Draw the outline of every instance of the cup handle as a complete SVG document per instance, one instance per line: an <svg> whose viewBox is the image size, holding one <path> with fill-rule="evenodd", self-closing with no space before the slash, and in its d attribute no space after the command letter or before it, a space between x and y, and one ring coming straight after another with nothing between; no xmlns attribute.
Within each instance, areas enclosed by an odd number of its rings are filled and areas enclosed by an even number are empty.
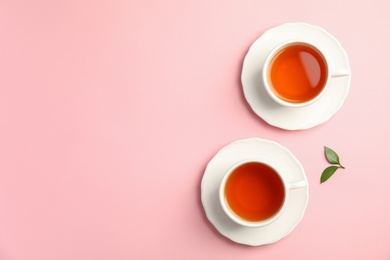
<svg viewBox="0 0 390 260"><path fill-rule="evenodd" d="M331 78L341 77L348 76L352 73L351 72L350 69L338 69L340 70L333 71L331 74Z"/></svg>
<svg viewBox="0 0 390 260"><path fill-rule="evenodd" d="M305 180L300 181L291 183L288 183L288 188L289 190L293 189L297 189L306 187L307 185L307 181Z"/></svg>

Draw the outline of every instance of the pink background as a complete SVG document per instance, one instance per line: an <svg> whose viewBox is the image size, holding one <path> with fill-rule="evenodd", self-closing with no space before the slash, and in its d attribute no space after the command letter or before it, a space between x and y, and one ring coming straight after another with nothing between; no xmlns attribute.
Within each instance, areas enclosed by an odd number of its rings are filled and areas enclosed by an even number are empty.
<svg viewBox="0 0 390 260"><path fill-rule="evenodd" d="M1 0L0 5L0 260L201 259L390 259L390 187L389 158L390 136L389 17L390 4L388 0L253 1L141 0L124 1L114 0L29 1ZM349 96L340 111L326 123L306 131L286 131L268 125L254 114L244 99L240 79L243 58L252 42L268 29L283 23L299 21L322 27L339 39L348 54L353 74ZM207 219L200 201L200 183L206 164L219 149L233 141L250 137L257 137L276 141L291 150L304 166L310 184L310 198L304 219L291 234L278 242L267 246L253 247L236 244L220 235ZM328 165L323 155L324 144L336 150L346 168L320 186L319 181L322 170Z"/></svg>

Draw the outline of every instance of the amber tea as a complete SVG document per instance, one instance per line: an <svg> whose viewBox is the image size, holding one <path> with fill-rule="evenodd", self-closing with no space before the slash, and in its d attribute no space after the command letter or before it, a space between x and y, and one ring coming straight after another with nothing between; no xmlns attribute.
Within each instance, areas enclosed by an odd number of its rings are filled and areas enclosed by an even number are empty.
<svg viewBox="0 0 390 260"><path fill-rule="evenodd" d="M321 93L326 84L328 75L326 62L322 54L313 47L305 44L291 44L283 48L276 53L271 60L268 69L268 80L271 88L275 95L286 102L295 103L303 103L311 100Z"/></svg>
<svg viewBox="0 0 390 260"><path fill-rule="evenodd" d="M248 162L237 167L227 179L225 189L225 196L227 203L230 208L236 215L245 220L254 222L266 220L275 215L281 208L284 202L285 196L285 190L283 182L278 173L271 167L265 164L257 162Z"/></svg>

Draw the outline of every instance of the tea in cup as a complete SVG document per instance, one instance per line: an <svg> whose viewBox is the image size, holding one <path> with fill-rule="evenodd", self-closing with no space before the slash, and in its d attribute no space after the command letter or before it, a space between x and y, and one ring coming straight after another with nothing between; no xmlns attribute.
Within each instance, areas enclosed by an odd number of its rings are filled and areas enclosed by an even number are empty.
<svg viewBox="0 0 390 260"><path fill-rule="evenodd" d="M336 71L332 71L329 67L329 60L319 48L308 42L299 40L293 40L284 42L276 46L268 55L264 63L262 73L262 79L266 90L272 99L281 105L291 107L301 107L311 104L319 99L325 91L329 84L331 78L351 75L349 69L343 69Z"/></svg>
<svg viewBox="0 0 390 260"><path fill-rule="evenodd" d="M225 213L235 222L240 225L248 227L259 227L268 225L277 219L282 213L287 203L289 196L290 189L302 188L307 186L306 180L292 183L288 183L278 171L273 167L261 160L255 158L241 161L231 167L226 173L220 185L219 194L220 202Z"/></svg>

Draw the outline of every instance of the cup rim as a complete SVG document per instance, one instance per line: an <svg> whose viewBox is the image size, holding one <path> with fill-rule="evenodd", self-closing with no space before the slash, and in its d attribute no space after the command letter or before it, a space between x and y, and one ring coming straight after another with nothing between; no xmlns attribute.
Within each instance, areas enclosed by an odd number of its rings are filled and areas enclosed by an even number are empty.
<svg viewBox="0 0 390 260"><path fill-rule="evenodd" d="M324 93L328 87L329 82L331 75L329 67L329 63L327 58L323 51L314 44L309 41L302 40L296 39L281 42L273 48L268 54L263 64L262 71L262 79L265 89L268 94L274 101L283 106L288 107L302 107L307 106L315 102L320 99L320 98ZM321 56L325 62L327 76L324 85L322 89L316 96L309 100L304 102L295 103L284 100L278 97L273 91L268 81L268 71L270 63L275 54L282 49L290 45L305 45L310 47L318 52Z"/></svg>
<svg viewBox="0 0 390 260"><path fill-rule="evenodd" d="M219 191L219 197L220 203L226 215L232 220L238 224L242 226L249 227L262 227L270 224L280 217L280 216L284 210L288 200L289 194L288 184L283 176L279 172L271 163L266 160L257 158L252 158L248 159L240 160L229 168L226 172L220 184ZM233 211L229 206L226 200L225 195L225 188L227 180L233 171L240 166L252 162L264 164L273 169L278 175L282 181L285 194L283 202L279 209L274 215L267 219L260 221L249 221L244 219L240 217L235 213Z"/></svg>

